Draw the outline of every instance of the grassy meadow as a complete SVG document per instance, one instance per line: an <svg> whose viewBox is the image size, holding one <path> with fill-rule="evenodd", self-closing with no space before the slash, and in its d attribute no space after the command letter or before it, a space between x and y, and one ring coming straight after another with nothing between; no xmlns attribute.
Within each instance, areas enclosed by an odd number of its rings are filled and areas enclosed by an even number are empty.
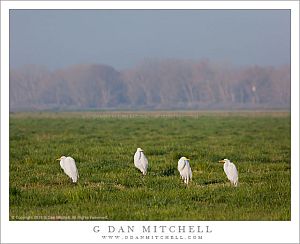
<svg viewBox="0 0 300 244"><path fill-rule="evenodd" d="M49 220L54 219L73 220L291 220L291 185L290 176L291 172L290 155L291 146L290 127L290 113L281 112L199 113L195 112L179 113L168 112L150 113L132 113L80 112L76 113L16 113L10 115L10 220ZM80 177L78 184L72 184L70 179L65 175L56 159L63 155L75 158ZM239 172L239 187L231 187L223 171L223 165L217 161L226 157L236 164ZM192 181L187 187L181 182L177 168L177 161L182 156L189 157L193 173ZM133 156L137 147L143 148L149 162L149 170L145 177L134 167Z"/></svg>

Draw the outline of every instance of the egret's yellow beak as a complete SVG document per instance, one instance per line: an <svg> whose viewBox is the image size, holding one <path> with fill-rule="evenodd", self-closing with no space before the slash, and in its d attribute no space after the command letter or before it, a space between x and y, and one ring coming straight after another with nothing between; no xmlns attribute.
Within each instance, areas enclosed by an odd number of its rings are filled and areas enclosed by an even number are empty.
<svg viewBox="0 0 300 244"><path fill-rule="evenodd" d="M58 158L56 160L60 161L62 159Z"/></svg>
<svg viewBox="0 0 300 244"><path fill-rule="evenodd" d="M224 160L220 160L219 163L225 163L225 161Z"/></svg>

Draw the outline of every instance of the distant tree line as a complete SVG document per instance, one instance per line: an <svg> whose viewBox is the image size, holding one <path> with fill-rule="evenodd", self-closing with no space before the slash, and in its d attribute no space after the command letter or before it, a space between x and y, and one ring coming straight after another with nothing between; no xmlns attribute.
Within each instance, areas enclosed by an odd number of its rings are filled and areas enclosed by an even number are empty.
<svg viewBox="0 0 300 244"><path fill-rule="evenodd" d="M258 66L236 67L223 63L215 63L207 60L191 61L171 59L167 60L146 60L133 68L122 71L118 71L111 66L95 64L77 65L54 71L49 71L41 66L30 65L10 71L10 111L35 110L64 110L109 109L211 109L228 109L245 108L249 109L270 108L290 108L291 84L290 65L285 65L278 67L262 67Z"/></svg>

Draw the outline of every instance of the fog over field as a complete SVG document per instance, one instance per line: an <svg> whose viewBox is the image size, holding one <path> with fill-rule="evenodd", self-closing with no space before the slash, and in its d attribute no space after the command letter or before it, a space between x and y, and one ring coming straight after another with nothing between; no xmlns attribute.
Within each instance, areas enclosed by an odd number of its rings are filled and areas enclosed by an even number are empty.
<svg viewBox="0 0 300 244"><path fill-rule="evenodd" d="M290 66L286 65L275 67L250 66L239 68L222 63L216 63L206 60L197 61L172 59L143 61L133 68L119 71L109 65L95 64L76 65L54 71L50 71L40 66L32 65L10 71L10 111L35 110L59 110L128 109L132 110L139 109L238 109L290 108Z"/></svg>
<svg viewBox="0 0 300 244"><path fill-rule="evenodd" d="M192 10L11 10L10 18L10 111L54 110L135 110L218 109L289 109L291 80L290 73L291 53L290 42L290 10L200 10Z"/></svg>

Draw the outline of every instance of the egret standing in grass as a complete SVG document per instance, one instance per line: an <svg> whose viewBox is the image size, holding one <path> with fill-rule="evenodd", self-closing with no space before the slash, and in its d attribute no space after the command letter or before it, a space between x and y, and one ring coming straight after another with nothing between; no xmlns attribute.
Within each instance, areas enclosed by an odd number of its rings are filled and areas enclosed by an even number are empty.
<svg viewBox="0 0 300 244"><path fill-rule="evenodd" d="M180 173L181 179L185 180L184 181L187 185L192 178L192 172L189 161L190 160L185 157L181 157L178 162L178 170Z"/></svg>
<svg viewBox="0 0 300 244"><path fill-rule="evenodd" d="M60 165L63 170L64 170L65 174L66 174L72 179L73 183L76 183L79 177L78 171L76 166L75 161L72 157L68 157L62 156L56 160L60 160Z"/></svg>
<svg viewBox="0 0 300 244"><path fill-rule="evenodd" d="M146 175L148 166L148 161L145 155L143 150L141 148L137 148L137 150L134 156L134 163L135 167L139 169L142 173L144 175Z"/></svg>
<svg viewBox="0 0 300 244"><path fill-rule="evenodd" d="M224 169L224 171L227 177L231 183L232 184L235 186L239 185L238 184L238 172L236 167L229 159L219 160L220 163L224 163L223 167Z"/></svg>

